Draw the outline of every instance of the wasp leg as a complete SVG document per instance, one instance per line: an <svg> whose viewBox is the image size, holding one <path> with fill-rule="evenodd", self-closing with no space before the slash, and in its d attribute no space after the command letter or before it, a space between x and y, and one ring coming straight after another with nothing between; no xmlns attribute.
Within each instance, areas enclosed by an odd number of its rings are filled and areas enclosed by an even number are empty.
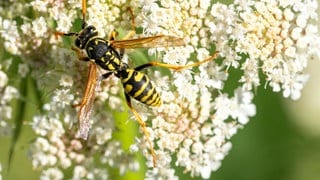
<svg viewBox="0 0 320 180"><path fill-rule="evenodd" d="M85 56L81 50L77 48L73 47L71 49L76 52L77 56L80 61L89 61L90 59L86 56Z"/></svg>
<svg viewBox="0 0 320 180"><path fill-rule="evenodd" d="M129 39L136 34L136 29L135 31L136 27L135 24L135 20L132 9L129 7L126 9L129 11L131 18L131 29L128 34L127 34L120 40L125 40ZM110 33L109 40L112 41L116 39L114 38L118 36L118 32L114 30Z"/></svg>
<svg viewBox="0 0 320 180"><path fill-rule="evenodd" d="M125 52L125 49L123 48L122 47L119 51L120 59L122 59Z"/></svg>
<svg viewBox="0 0 320 180"><path fill-rule="evenodd" d="M151 143L149 132L147 131L145 122L144 122L137 111L132 107L131 100L129 95L125 93L126 101L129 108L132 112L134 115L136 119L140 125L144 134L149 145L149 148L151 152L151 154L153 158L153 165L155 168L156 164L156 157L153 146L152 141Z"/></svg>
<svg viewBox="0 0 320 180"><path fill-rule="evenodd" d="M129 6L127 9L129 12L131 16L131 22L132 30L128 31L130 32L126 34L121 40L127 40L134 36L136 33L136 29L135 31L136 26L135 25L135 21L132 9ZM114 30L110 33L109 38L109 40L112 41L114 41L117 36L118 36L118 32ZM121 48L119 54L121 58L122 58L125 52L125 49L123 48Z"/></svg>
<svg viewBox="0 0 320 180"><path fill-rule="evenodd" d="M141 65L135 68L135 70L139 71L143 69L148 67L157 66L166 68L175 70L176 71L181 71L181 70L190 68L195 67L212 60L216 58L217 56L217 51L214 55L210 56L209 57L205 59L191 64L183 65L174 65L170 64L162 63L156 61L152 61L148 63Z"/></svg>
<svg viewBox="0 0 320 180"><path fill-rule="evenodd" d="M132 30L122 39L124 40L128 39L135 35L136 33L136 29L135 31L136 27L135 24L135 20L132 9L129 7L126 9L129 11L131 18L131 22Z"/></svg>
<svg viewBox="0 0 320 180"><path fill-rule="evenodd" d="M132 10L129 6L127 9L129 11L131 18L131 26L132 30L130 31L129 32L122 40L126 40L131 38L132 37L136 34L136 28L134 15Z"/></svg>
<svg viewBox="0 0 320 180"><path fill-rule="evenodd" d="M85 20L86 12L86 0L82 0L82 17L83 15L82 20L82 29L84 29L86 25L87 25Z"/></svg>
<svg viewBox="0 0 320 180"><path fill-rule="evenodd" d="M100 76L102 77L99 79L106 79L114 72L110 72L106 73Z"/></svg>
<svg viewBox="0 0 320 180"><path fill-rule="evenodd" d="M114 39L118 36L118 32L115 30L111 31L111 32L109 36L109 40L111 41L116 40Z"/></svg>
<svg viewBox="0 0 320 180"><path fill-rule="evenodd" d="M135 24L135 20L132 9L129 7L126 9L129 11L131 18L131 26L132 30L130 30L128 34L125 35L122 39L122 40L126 40L131 38L132 37L136 34L136 32L135 28L136 28ZM118 34L116 31L113 31L110 36L110 40L114 40L115 38ZM123 48L121 48L119 54L121 58L122 58L125 52L125 49Z"/></svg>
<svg viewBox="0 0 320 180"><path fill-rule="evenodd" d="M109 40L111 41L116 40L114 39L118 36L118 32L114 30L110 33ZM123 48L122 47L119 51L120 59L122 59L125 52L125 49Z"/></svg>

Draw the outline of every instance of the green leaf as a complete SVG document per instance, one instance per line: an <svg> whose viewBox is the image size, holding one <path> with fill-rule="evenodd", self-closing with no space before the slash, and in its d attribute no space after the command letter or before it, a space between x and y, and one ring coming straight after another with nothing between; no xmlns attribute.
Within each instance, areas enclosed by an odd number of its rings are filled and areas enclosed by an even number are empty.
<svg viewBox="0 0 320 180"><path fill-rule="evenodd" d="M9 151L8 162L8 170L10 167L10 165L13 157L15 146L20 136L22 130L23 120L26 108L26 103L23 99L19 98L15 103L15 112L16 112L13 119L14 119L14 125L15 125L12 137ZM27 93L27 85L28 81L24 80L22 80L20 81L19 90L21 97L26 97Z"/></svg>

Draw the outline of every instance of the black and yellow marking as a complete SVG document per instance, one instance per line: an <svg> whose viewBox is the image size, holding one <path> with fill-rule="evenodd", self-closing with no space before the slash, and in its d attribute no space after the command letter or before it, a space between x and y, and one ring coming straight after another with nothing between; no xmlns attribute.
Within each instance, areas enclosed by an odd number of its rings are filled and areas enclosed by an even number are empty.
<svg viewBox="0 0 320 180"><path fill-rule="evenodd" d="M141 72L137 71L133 69L126 69L125 72L122 72L120 78L124 88L126 94L143 103L152 106L159 106L161 103L160 97L158 93L156 91L154 86L148 77L148 76Z"/></svg>

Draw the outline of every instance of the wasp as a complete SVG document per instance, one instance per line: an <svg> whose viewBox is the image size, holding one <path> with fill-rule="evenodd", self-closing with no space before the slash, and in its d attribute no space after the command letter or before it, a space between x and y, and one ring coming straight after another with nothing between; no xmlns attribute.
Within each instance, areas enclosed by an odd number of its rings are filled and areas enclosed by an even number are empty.
<svg viewBox="0 0 320 180"><path fill-rule="evenodd" d="M82 0L82 28L80 32L72 32L68 33L56 32L57 35L68 36L73 36L75 37L73 50L77 53L79 60L90 62L88 79L82 100L77 106L80 106L78 114L80 127L79 128L79 136L86 140L89 129L89 123L91 111L93 105L95 94L95 89L98 83L99 79L105 79L112 75L114 75L119 78L123 86L127 105L140 125L149 145L150 152L153 158L153 163L156 167L156 155L145 124L138 112L133 107L131 101L132 98L147 105L156 107L161 105L161 99L154 85L146 74L140 71L143 69L156 66L172 69L177 71L188 68L194 67L212 60L216 58L216 53L201 61L191 64L181 66L162 63L156 61L152 61L134 68L131 67L126 63L122 61L125 49L142 48L167 47L172 46L183 46L185 43L182 38L178 38L174 36L160 35L155 36L130 39L135 33L135 24L132 11L128 9L131 14L131 17L133 30L128 33L123 40L114 40L117 35L116 31L112 32L108 40L99 37L97 29L91 25L87 25L85 20L86 12L86 0ZM107 72L97 79L97 66L98 66ZM86 55L83 55L82 51L86 51Z"/></svg>

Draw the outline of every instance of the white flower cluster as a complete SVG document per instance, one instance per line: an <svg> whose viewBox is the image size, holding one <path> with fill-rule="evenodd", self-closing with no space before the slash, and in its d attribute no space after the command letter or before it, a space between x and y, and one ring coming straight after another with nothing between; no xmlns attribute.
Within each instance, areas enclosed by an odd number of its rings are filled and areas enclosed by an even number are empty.
<svg viewBox="0 0 320 180"><path fill-rule="evenodd" d="M0 135L9 135L11 134L11 130L12 128L10 123L7 122L11 119L12 119L12 108L10 105L11 100L18 98L19 96L18 90L15 87L8 85L9 78L5 72L7 67L3 67L1 63L0 65L0 98L1 96L0 103ZM11 60L6 60L7 62Z"/></svg>
<svg viewBox="0 0 320 180"><path fill-rule="evenodd" d="M101 115L96 119L101 119L96 122L91 130L90 134L92 134L87 142L83 142L75 137L76 129L70 129L70 123L77 121L75 112L72 115L72 109L70 104L73 104L74 96L70 90L71 86L74 85L68 76L63 76L60 80L61 89L57 89L53 94L50 103L44 105L44 115L34 117L32 124L33 129L38 137L32 145L30 152L33 167L37 169L44 169L41 173L41 178L53 178L60 179L65 178L64 172L71 167L73 167L73 174L72 179L83 179L81 178L92 179L97 178L106 179L109 173L104 166L107 165L114 168L119 168L122 175L128 170L135 171L139 169L139 165L130 154L125 153L118 141L113 141L111 133L112 133L113 124L112 120L102 115ZM96 160L91 154L99 155L100 159ZM102 164L102 167L97 166L97 164Z"/></svg>
<svg viewBox="0 0 320 180"><path fill-rule="evenodd" d="M320 57L320 40L316 22L318 18L316 12L318 5L316 0L293 1L267 0L260 1L246 0L237 0L228 5L205 0L197 1L167 0L163 1L149 0L116 1L90 0L87 4L86 23L96 27L100 36L107 39L110 32L115 29L120 28L131 31L130 6L135 18L135 24L138 29L142 28L143 36L149 36L162 34L184 38L187 46L149 49L149 55L157 54L163 63L184 65L205 59L217 51L219 58L196 68L168 74L161 71L147 71L162 98L163 104L157 108L136 108L147 122L151 140L154 144L157 160L157 167L153 167L152 157L148 152L149 146L144 137L131 146L132 152L137 152L140 147L147 159L148 170L146 174L146 179L177 179L174 167L183 167L186 173L204 178L210 178L211 173L219 168L222 161L232 147L230 138L256 114L256 108L253 103L254 91L263 81L277 92L282 91L284 97L298 98L308 76L302 72L307 65L307 60ZM68 33L77 19L81 19L81 0L33 0L30 4L17 2L13 4L20 19L18 24L11 8L7 9L0 7L9 14L0 13L0 39L6 52L19 56L24 62L19 65L18 72L22 78L30 74L37 78L38 88L50 92L41 113L33 118L32 127L37 136L30 151L33 167L42 170L40 178L107 179L109 174L107 167L118 168L121 175L128 170L139 170L139 165L131 154L122 149L121 142L113 137L117 129L113 113L125 110L121 86L118 79L114 76L102 81L97 90L89 139L85 142L75 138L76 129L70 126L77 122L76 111L69 105L79 102L84 89L87 66L77 60L77 56L70 49L71 44L63 45L60 37L54 35L55 31ZM4 67L0 67L0 132L9 125L3 120L11 118L11 108L7 103L13 98L18 96L17 90L8 85L9 80ZM234 79L228 72L234 69L240 70L239 86L231 91L225 89L226 80ZM36 17L24 14L27 8L32 8ZM66 171L73 167L72 177L65 177Z"/></svg>
<svg viewBox="0 0 320 180"><path fill-rule="evenodd" d="M8 52L12 53L13 54L20 54L19 46L20 47L22 46L22 44L19 33L18 32L17 25L15 21L11 21L7 19L2 19L0 16L0 34L1 36L4 40L4 46Z"/></svg>
<svg viewBox="0 0 320 180"><path fill-rule="evenodd" d="M88 16L87 17L87 22L88 24L93 25L98 29L99 35L99 36L103 37L107 37L111 31L115 30L121 27L122 28L128 28L130 23L130 15L128 11L126 9L131 6L129 4L125 5L127 3L129 3L125 0L109 1L108 3L104 3L99 0L91 0L93 1L88 1L88 6L91 7L87 9ZM123 22L123 19L127 20L125 21L127 22Z"/></svg>
<svg viewBox="0 0 320 180"><path fill-rule="evenodd" d="M200 67L198 73L187 71L174 73L171 79L167 79L165 83L161 80L156 83L161 93L164 103L160 108L154 110L155 117L152 121L152 127L149 131L153 140L159 148L156 152L158 156L160 167L166 167L166 170L152 169L147 174L150 178L163 177L170 179L174 177L172 164L185 167L186 172L190 171L192 176L200 175L204 178L209 178L211 172L218 169L222 160L231 147L229 139L236 133L239 128L248 123L250 117L255 115L256 111L255 105L252 103L253 95L251 91L260 85L259 73L263 73L267 82L275 91L283 91L284 97L299 98L301 90L308 77L302 72L307 65L307 60L319 56L320 40L318 31L315 23L318 17L316 13L317 1L258 1L238 0L229 5L218 3L210 5L211 1L143 1L142 9L137 19L143 28L146 35L165 34L173 34L184 38L189 45L183 48L157 49L164 52L163 61L167 63L186 65L192 53L197 54L198 61L209 56L209 48L214 45L223 61L222 63L212 62ZM227 71L231 68L241 69L243 74L238 82L243 85L235 89L233 98L223 93L224 83L228 78ZM168 89L168 82L172 83L175 88ZM176 155L177 160L172 163L172 154ZM214 94L215 90L220 90L220 94Z"/></svg>
<svg viewBox="0 0 320 180"><path fill-rule="evenodd" d="M257 69L261 68L266 77L267 83L272 87L273 91L278 92L282 90L284 97L290 97L295 100L299 98L304 84L308 80L308 76L302 72L307 67L307 60L315 57L319 58L320 54L318 50L320 46L318 30L317 24L313 24L318 18L317 10L318 6L316 0L298 1L272 1L267 1L251 2L252 9L245 6L238 0L239 5L235 7L239 12L241 24L237 26L243 32L243 36L233 40L237 41L235 48L243 53L248 54L249 58L247 58L240 68L245 72L240 80L245 86L249 90L257 86L260 82ZM258 60L263 63L259 65Z"/></svg>

